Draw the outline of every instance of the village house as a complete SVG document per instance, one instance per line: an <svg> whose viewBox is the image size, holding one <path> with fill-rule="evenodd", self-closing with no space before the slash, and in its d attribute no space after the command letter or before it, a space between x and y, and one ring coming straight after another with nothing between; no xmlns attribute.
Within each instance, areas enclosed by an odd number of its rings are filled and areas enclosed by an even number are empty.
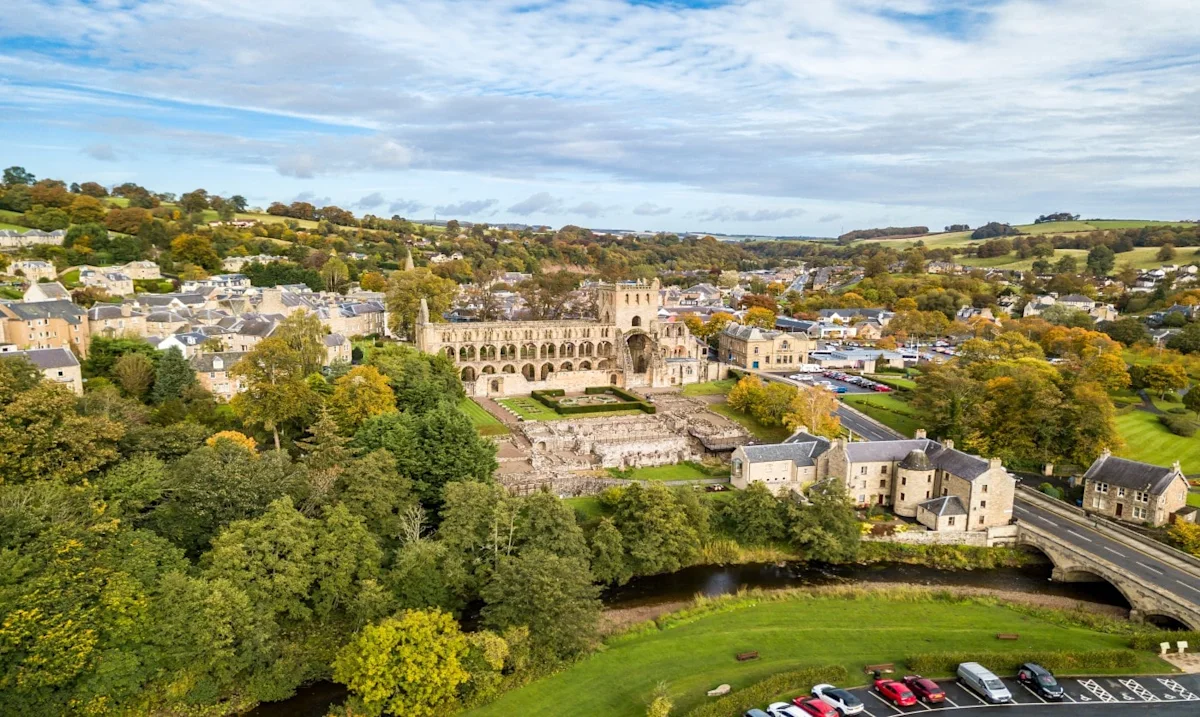
<svg viewBox="0 0 1200 717"><path fill-rule="evenodd" d="M183 283L180 290L184 293L197 293L207 295L219 290L240 289L248 288L252 285L249 277L239 273L213 275L206 279L189 281Z"/></svg>
<svg viewBox="0 0 1200 717"><path fill-rule="evenodd" d="M129 262L116 268L121 273L125 274L135 281L162 280L161 270L157 263L147 260L139 260Z"/></svg>
<svg viewBox="0 0 1200 717"><path fill-rule="evenodd" d="M743 490L751 483L762 482L776 495L801 491L814 482L830 479L842 480L850 497L858 507L884 506L900 517L912 518L929 529L947 532L988 531L1011 523L1016 481L997 458L986 459L956 450L951 440L936 441L926 438L924 431L918 431L914 439L849 443L842 439L833 440L812 436L802 430L781 444L737 447L732 455L731 484Z"/></svg>
<svg viewBox="0 0 1200 717"><path fill-rule="evenodd" d="M818 311L819 321L842 325L851 324L868 321L874 321L885 328L896 314L886 309L878 308L851 308L849 309L822 309Z"/></svg>
<svg viewBox="0 0 1200 717"><path fill-rule="evenodd" d="M146 314L140 311L135 310L131 304L125 303L118 305L99 303L87 310L87 316L90 335L111 338L127 336L141 337L146 335Z"/></svg>
<svg viewBox="0 0 1200 717"><path fill-rule="evenodd" d="M112 296L127 296L135 293L133 279L126 274L95 267L81 267L79 271L79 281L85 286L99 289Z"/></svg>
<svg viewBox="0 0 1200 717"><path fill-rule="evenodd" d="M26 303L33 303L53 301L72 301L71 295L61 283L52 281L31 284L26 290L23 295L23 301Z"/></svg>
<svg viewBox="0 0 1200 717"><path fill-rule="evenodd" d="M65 238L65 230L56 230L48 232L35 229L25 231L9 230L0 230L0 248L20 248L38 245L54 245L61 246Z"/></svg>
<svg viewBox="0 0 1200 717"><path fill-rule="evenodd" d="M197 380L201 386L214 395L226 401L230 400L243 389L241 380L233 377L229 373L233 366L246 354L244 352L226 352L198 354L190 358L190 363L196 372Z"/></svg>
<svg viewBox="0 0 1200 717"><path fill-rule="evenodd" d="M10 345L0 346L0 360L15 357L21 357L28 360L39 369L46 380L66 387L78 395L83 394L83 385L80 362L69 349L59 348L20 350L12 349Z"/></svg>
<svg viewBox="0 0 1200 717"><path fill-rule="evenodd" d="M722 362L743 368L770 370L791 370L809 362L809 352L816 348L816 341L804 334L762 329L758 327L731 322L722 330L718 340L719 357Z"/></svg>
<svg viewBox="0 0 1200 717"><path fill-rule="evenodd" d="M89 325L84 310L69 300L58 299L33 302L0 301L0 343L11 344L21 350L59 348L74 349L85 358L90 340ZM35 284L34 287L47 287L55 284Z"/></svg>
<svg viewBox="0 0 1200 717"><path fill-rule="evenodd" d="M51 282L56 279L57 273L54 265L50 262L38 260L20 260L12 262L9 266L7 273L17 276L22 276L31 283L35 284L41 281Z"/></svg>
<svg viewBox="0 0 1200 717"><path fill-rule="evenodd" d="M1038 316L1052 306L1059 305L1075 310L1082 311L1088 314L1096 321L1115 321L1118 317L1118 312L1113 305L1100 302L1080 294L1072 294L1061 296L1052 293L1038 296L1026 304L1022 313L1022 317Z"/></svg>
<svg viewBox="0 0 1200 717"><path fill-rule="evenodd" d="M326 350L326 354L325 365L328 366L335 362L350 362L352 358L352 344L345 336L334 333L324 335L323 340Z"/></svg>
<svg viewBox="0 0 1200 717"><path fill-rule="evenodd" d="M286 261L286 257L274 255L264 255L260 254L251 256L229 256L222 260L222 268L227 272L237 273L242 271L245 267L255 263L264 265L279 261Z"/></svg>
<svg viewBox="0 0 1200 717"><path fill-rule="evenodd" d="M1107 449L1091 465L1082 477L1084 487L1083 506L1085 510L1126 522L1159 526L1168 522L1172 515L1186 506L1188 486L1178 461L1168 468L1115 457Z"/></svg>

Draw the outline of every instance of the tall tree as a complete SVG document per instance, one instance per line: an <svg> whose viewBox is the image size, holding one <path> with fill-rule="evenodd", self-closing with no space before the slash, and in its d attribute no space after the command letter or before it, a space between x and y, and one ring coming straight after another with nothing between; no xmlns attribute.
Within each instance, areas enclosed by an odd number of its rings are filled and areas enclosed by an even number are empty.
<svg viewBox="0 0 1200 717"><path fill-rule="evenodd" d="M345 434L353 434L365 421L371 417L396 410L395 396L387 379L374 366L356 366L345 375L336 380L333 394L330 401L335 419Z"/></svg>
<svg viewBox="0 0 1200 717"><path fill-rule="evenodd" d="M13 166L3 170L3 183L6 185L33 185L36 180L35 176L23 167L17 166Z"/></svg>
<svg viewBox="0 0 1200 717"><path fill-rule="evenodd" d="M457 285L451 280L434 275L428 268L420 267L409 271L393 273L389 281L387 296L387 304L392 323L392 330L404 336L411 336L417 317L421 299L425 299L429 309L430 320L436 322L441 321L442 314L450 308L457 291Z"/></svg>
<svg viewBox="0 0 1200 717"><path fill-rule="evenodd" d="M185 391L196 384L195 371L179 350L175 348L171 348L161 354L159 359L154 381L152 396L155 403L162 403L169 400L181 398Z"/></svg>
<svg viewBox="0 0 1200 717"><path fill-rule="evenodd" d="M261 425L273 435L276 451L281 450L279 429L284 423L311 415L318 403L317 398L305 380L304 366L299 353L291 348L285 339L274 336L261 341L233 367L231 373L245 381L246 390L236 395L232 402L233 409L248 422Z"/></svg>
<svg viewBox="0 0 1200 717"><path fill-rule="evenodd" d="M271 336L280 339L295 353L300 364L300 370L305 376L319 372L326 362L327 353L323 338L327 333L316 312L300 311L291 314L281 322Z"/></svg>
<svg viewBox="0 0 1200 717"><path fill-rule="evenodd" d="M522 500L515 540L522 549L527 546L539 548L566 558L588 559L589 551L583 533L576 521L574 511L555 495L547 491L540 491Z"/></svg>
<svg viewBox="0 0 1200 717"><path fill-rule="evenodd" d="M608 584L616 583L623 584L631 577L631 572L626 564L621 533L609 518L602 518L593 533L591 545L591 568L594 578L601 583Z"/></svg>
<svg viewBox="0 0 1200 717"><path fill-rule="evenodd" d="M139 399L145 395L153 383L156 372L154 364L143 353L130 353L121 357L113 367L113 376L127 395Z"/></svg>
<svg viewBox="0 0 1200 717"><path fill-rule="evenodd" d="M635 575L644 575L675 571L691 563L699 553L700 544L697 526L690 523L670 490L659 483L644 485L635 483L626 488L618 501L612 520L621 534L627 556L627 563Z"/></svg>
<svg viewBox="0 0 1200 717"><path fill-rule="evenodd" d="M92 472L106 467L118 458L117 444L124 432L124 427L115 421L102 417L80 416L76 409L76 396L58 384L42 383L18 394L0 409L0 483L17 483L38 480L77 482Z"/></svg>
<svg viewBox="0 0 1200 717"><path fill-rule="evenodd" d="M838 563L853 559L857 555L860 539L860 527L851 502L845 491L843 482L839 480L827 480L811 487L807 494L807 503L792 502L787 505L788 534L793 544L811 560Z"/></svg>
<svg viewBox="0 0 1200 717"><path fill-rule="evenodd" d="M803 426L813 435L834 438L840 436L841 432L840 420L836 412L839 406L836 395L829 391L812 387L799 387L791 401L783 418L784 425L793 432Z"/></svg>

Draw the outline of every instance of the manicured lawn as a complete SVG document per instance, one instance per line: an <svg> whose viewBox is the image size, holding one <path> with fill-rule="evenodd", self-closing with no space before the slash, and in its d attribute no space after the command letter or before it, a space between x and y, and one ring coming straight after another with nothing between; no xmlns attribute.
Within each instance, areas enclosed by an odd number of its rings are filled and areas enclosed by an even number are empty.
<svg viewBox="0 0 1200 717"><path fill-rule="evenodd" d="M466 414L481 435L503 435L510 432L506 425L470 398L464 398L459 405L460 410Z"/></svg>
<svg viewBox="0 0 1200 717"><path fill-rule="evenodd" d="M612 641L606 649L561 672L523 687L470 714L480 716L537 715L557 714L568 704L573 715L642 716L656 684L664 681L675 704L674 714L684 714L705 700L705 691L726 682L736 690L781 671L840 664L864 683L863 665L890 662L902 664L907 656L920 653L951 651L1003 652L1045 650L1100 650L1128 648L1128 638L1058 625L1000 605L959 604L918 599L907 601L877 594L857 598L827 597L773 601L708 615L664 629ZM1166 673L1170 669L1149 651L1144 651L1138 672ZM1021 634L1019 642L999 642L994 636L1001 631ZM738 663L736 653L757 650L759 659Z"/></svg>
<svg viewBox="0 0 1200 717"><path fill-rule="evenodd" d="M730 378L702 383L685 385L682 390L682 395L687 396L724 395L729 393L736 384L736 379Z"/></svg>
<svg viewBox="0 0 1200 717"><path fill-rule="evenodd" d="M893 394L849 394L842 397L843 401L861 412L891 428L907 436L911 436L921 427L913 409L907 402L898 398Z"/></svg>
<svg viewBox="0 0 1200 717"><path fill-rule="evenodd" d="M728 476L728 468L721 468L719 472L715 470L706 470L704 466L689 462L677 464L651 467L636 468L626 473L611 468L609 472L616 477L634 480L699 480Z"/></svg>
<svg viewBox="0 0 1200 717"><path fill-rule="evenodd" d="M1200 437L1187 438L1173 434L1160 424L1155 415L1138 409L1116 417L1117 428L1126 445L1119 455L1123 457L1161 466L1170 466L1175 460L1179 460L1185 474L1200 474Z"/></svg>
<svg viewBox="0 0 1200 717"><path fill-rule="evenodd" d="M912 390L916 388L916 382L911 379L903 377L897 374L874 374L867 377L880 383L894 387L898 387Z"/></svg>
<svg viewBox="0 0 1200 717"><path fill-rule="evenodd" d="M1188 493L1187 500L1187 505L1191 506L1200 507L1200 491L1193 490Z"/></svg>
<svg viewBox="0 0 1200 717"><path fill-rule="evenodd" d="M511 409L523 419L531 421L554 420L562 417L551 409L530 397L516 397L514 398L498 399L497 403Z"/></svg>
<svg viewBox="0 0 1200 717"><path fill-rule="evenodd" d="M67 288L71 288L79 284L79 269L74 269L60 276L60 282Z"/></svg>
<svg viewBox="0 0 1200 717"><path fill-rule="evenodd" d="M564 503L582 514L583 521L588 521L609 515L609 511L602 506L597 496L584 496L563 499ZM701 499L715 503L722 503L732 500L737 491L728 487L722 492L711 492L705 491L697 493ZM716 510L719 506L713 505L711 509Z"/></svg>
<svg viewBox="0 0 1200 717"><path fill-rule="evenodd" d="M731 408L726 402L708 405L709 409L742 425L758 440L771 443L778 443L789 437L792 433L784 426L773 427L764 426L751 416Z"/></svg>

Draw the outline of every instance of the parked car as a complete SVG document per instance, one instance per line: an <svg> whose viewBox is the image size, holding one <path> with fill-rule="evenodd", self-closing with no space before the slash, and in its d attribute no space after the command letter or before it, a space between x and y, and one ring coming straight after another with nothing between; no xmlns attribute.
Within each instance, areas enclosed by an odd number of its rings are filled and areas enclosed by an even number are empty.
<svg viewBox="0 0 1200 717"><path fill-rule="evenodd" d="M844 386L835 386L834 388L835 392L839 394L843 394L847 393L848 389Z"/></svg>
<svg viewBox="0 0 1200 717"><path fill-rule="evenodd" d="M1039 696L1045 699L1055 701L1063 700L1065 690L1057 682L1051 671L1035 663L1024 663L1017 672L1017 680Z"/></svg>
<svg viewBox="0 0 1200 717"><path fill-rule="evenodd" d="M997 676L978 663L970 662L959 664L957 671L957 675L961 684L993 704L1001 704L1011 702L1012 696L1009 690Z"/></svg>
<svg viewBox="0 0 1200 717"><path fill-rule="evenodd" d="M812 373L819 373L823 370L819 364L807 363L809 364L802 364L800 368L801 372Z"/></svg>
<svg viewBox="0 0 1200 717"><path fill-rule="evenodd" d="M808 715L795 706L785 702L778 702L770 704L766 710L768 717L809 717Z"/></svg>
<svg viewBox="0 0 1200 717"><path fill-rule="evenodd" d="M874 680L874 688L877 693L896 706L901 707L913 706L917 703L917 699L910 689L901 682L889 679L878 678Z"/></svg>
<svg viewBox="0 0 1200 717"><path fill-rule="evenodd" d="M892 388L886 385L882 384L877 384L871 387L873 391L880 392L891 392Z"/></svg>
<svg viewBox="0 0 1200 717"><path fill-rule="evenodd" d="M933 680L917 675L904 676L902 681L914 694L919 700L929 704L936 703L941 703L945 701L945 692Z"/></svg>
<svg viewBox="0 0 1200 717"><path fill-rule="evenodd" d="M833 707L822 700L815 697L807 696L804 696L793 699L793 704L798 707L807 715L811 715L811 717L839 717L838 711Z"/></svg>
<svg viewBox="0 0 1200 717"><path fill-rule="evenodd" d="M865 711L865 706L861 700L852 693L829 684L820 684L812 687L812 694L836 709L842 715L846 716L859 714Z"/></svg>
<svg viewBox="0 0 1200 717"><path fill-rule="evenodd" d="M763 711L756 708L752 708L743 713L743 717L769 717L766 712Z"/></svg>

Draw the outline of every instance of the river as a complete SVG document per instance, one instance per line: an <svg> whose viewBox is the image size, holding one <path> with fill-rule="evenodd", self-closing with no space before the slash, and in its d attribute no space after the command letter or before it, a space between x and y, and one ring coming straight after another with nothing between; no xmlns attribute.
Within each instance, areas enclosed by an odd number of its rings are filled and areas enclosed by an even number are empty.
<svg viewBox="0 0 1200 717"><path fill-rule="evenodd" d="M635 578L626 584L606 591L602 598L606 609L624 609L687 600L698 594L709 596L733 593L742 588L760 588L767 589L844 584L899 583L922 587L948 587L979 588L1058 596L1089 602L1129 607L1122 595L1108 583L1060 583L1050 581L1051 567L1049 563L1028 565L1023 567L970 570L946 570L917 565L886 563L867 565L848 564L840 565L786 563L718 566L696 566L673 573ZM323 717L330 706L343 700L346 692L340 684L322 682L300 689L294 697L284 701L264 704L247 713L247 717Z"/></svg>

